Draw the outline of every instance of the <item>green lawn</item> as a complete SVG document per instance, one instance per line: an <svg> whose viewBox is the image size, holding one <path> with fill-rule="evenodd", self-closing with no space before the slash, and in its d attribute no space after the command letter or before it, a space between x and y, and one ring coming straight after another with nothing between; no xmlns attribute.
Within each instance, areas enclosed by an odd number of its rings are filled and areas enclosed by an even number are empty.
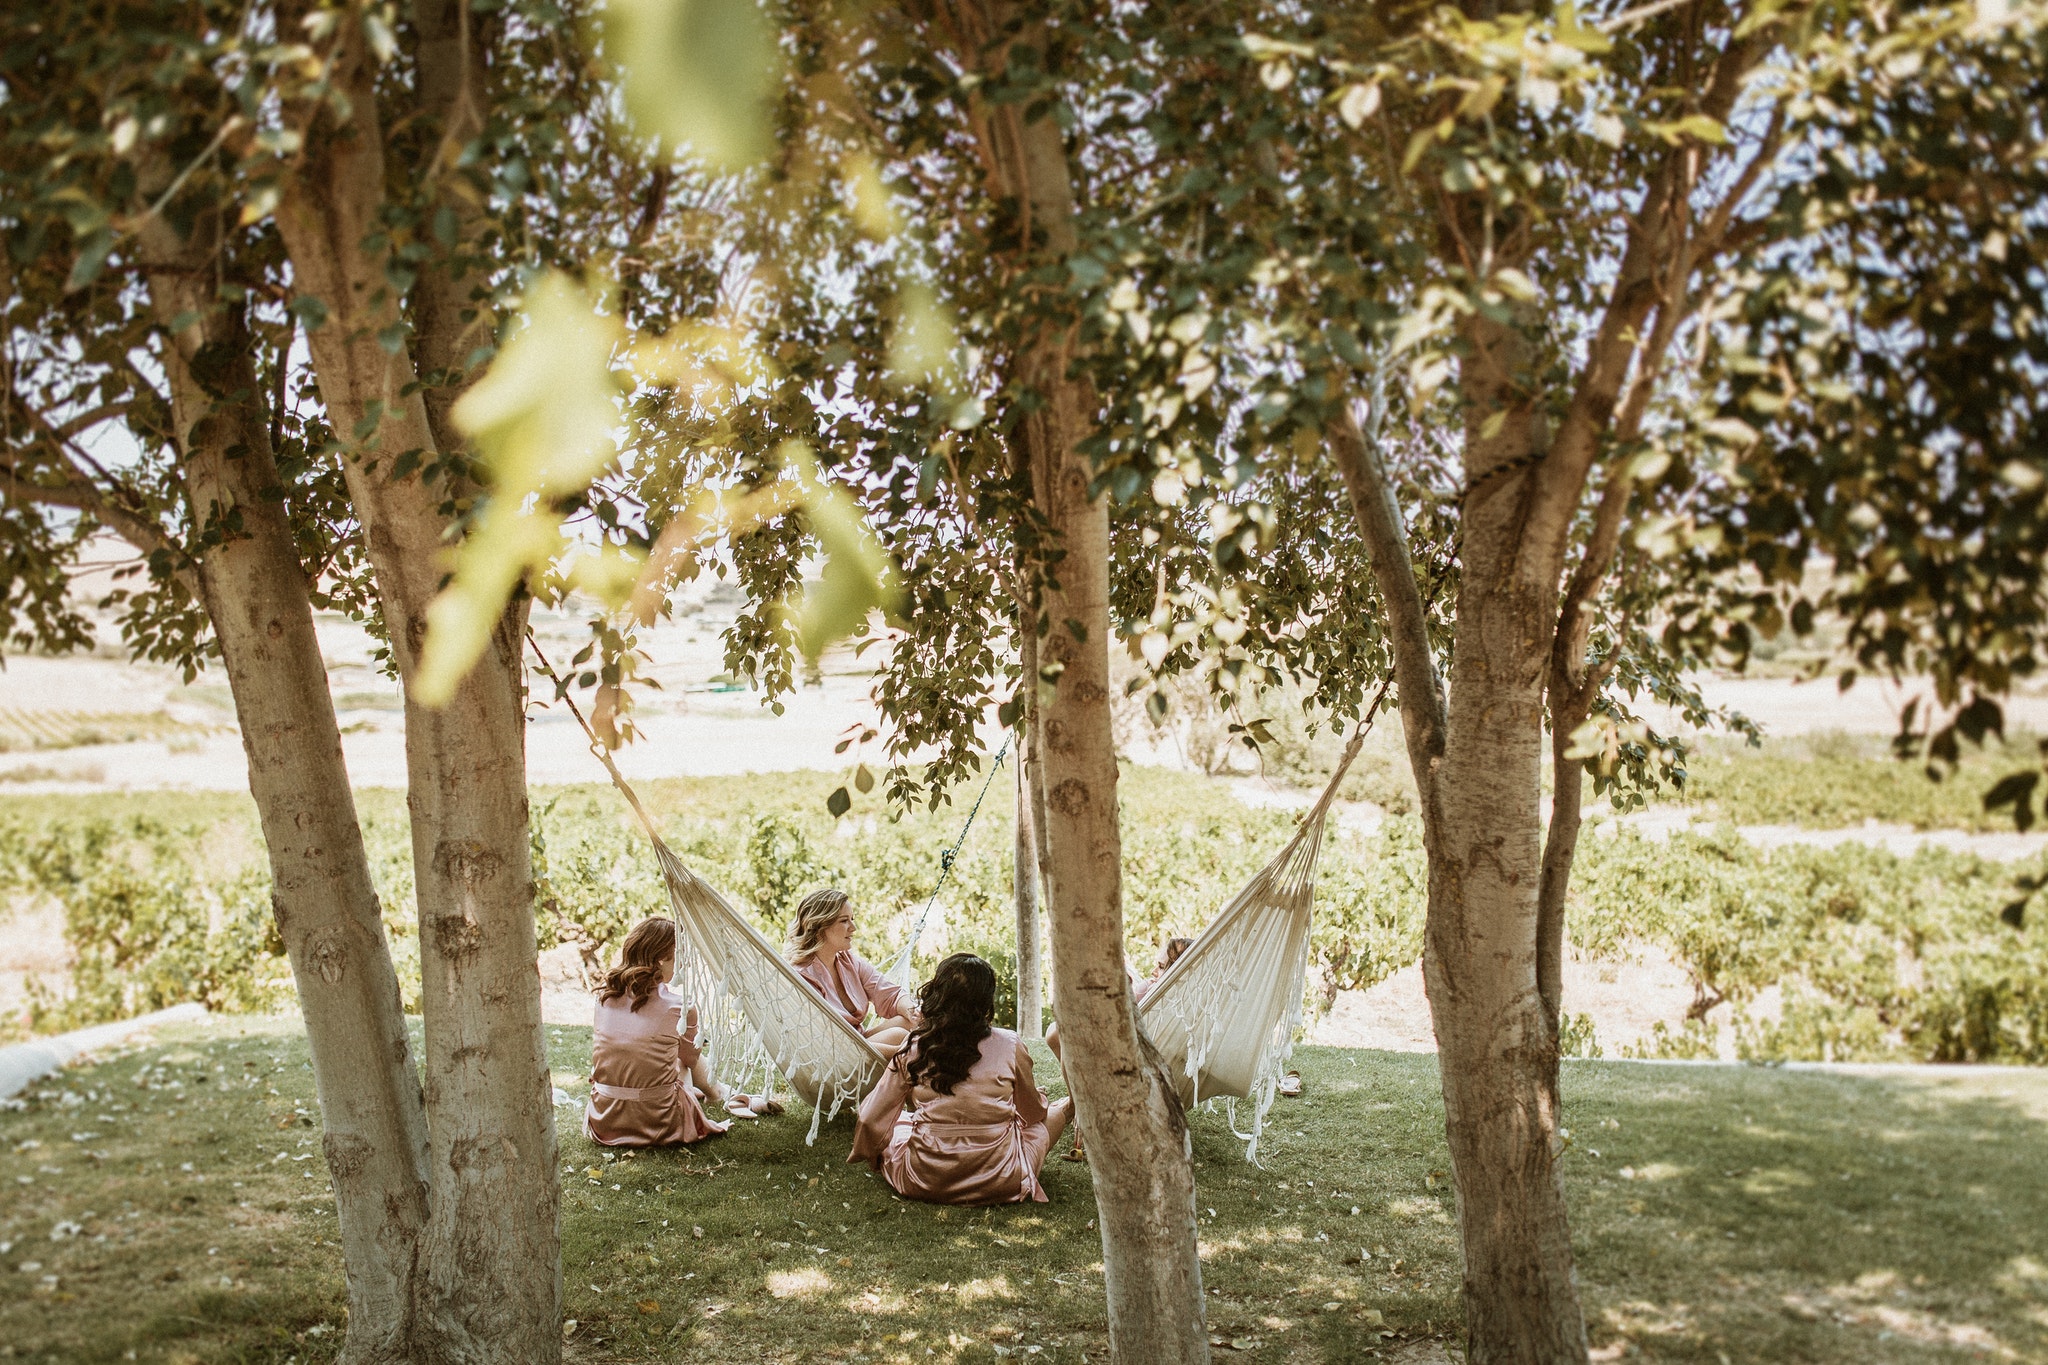
<svg viewBox="0 0 2048 1365"><path fill-rule="evenodd" d="M1567 1073L1568 1175L1588 1318L1603 1359L1717 1362L2048 1361L2048 1071L1985 1068L1932 1078L1576 1062ZM805 1148L806 1114L767 1120L691 1150L607 1162L562 1109L564 1291L573 1359L607 1361L1102 1361L1106 1341L1087 1167L1055 1159L1046 1173L1052 1204L970 1212L908 1204L844 1158L849 1130L843 1118ZM0 1284L0 1358L56 1361L307 1362L334 1358L342 1317L339 1267L302 1037L288 1020L224 1019L46 1083L25 1111L0 1113ZM1433 1057L1308 1048L1298 1055L1309 1093L1277 1109L1259 1171L1246 1165L1220 1114L1195 1118L1205 1278L1220 1359L1363 1362L1457 1334L1456 1250ZM586 1029L550 1029L558 1082L579 1093L588 1058Z"/></svg>

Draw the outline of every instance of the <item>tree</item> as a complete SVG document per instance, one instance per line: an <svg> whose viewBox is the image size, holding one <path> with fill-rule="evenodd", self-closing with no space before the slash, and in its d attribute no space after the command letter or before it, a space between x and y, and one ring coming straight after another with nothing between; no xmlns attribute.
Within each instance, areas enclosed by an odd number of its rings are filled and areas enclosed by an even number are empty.
<svg viewBox="0 0 2048 1365"><path fill-rule="evenodd" d="M493 614L490 664L455 681L446 710L426 705L417 657L447 538L459 536L483 486L455 417L456 402L497 343L499 304L535 264L631 251L675 227L669 172L611 133L611 94L559 30L559 12L425 3L408 11L54 4L9 12L8 80L46 82L36 97L7 100L10 245L25 288L10 292L10 341L33 344L33 363L10 367L10 419L29 439L10 443L15 501L77 510L148 553L150 579L115 594L136 648L195 666L218 648L233 686L318 1068L351 1287L351 1360L549 1359L559 1352L553 1120L539 1026L523 762L522 599ZM425 974L427 1084L422 1098L356 830L308 600L353 611L384 636L407 689L411 803ZM77 630L52 601L69 547L61 524L40 513L13 523L23 552L19 617L51 638ZM704 273L686 249L635 279L640 315L690 306ZM118 469L95 462L77 435L117 417L135 433L141 459ZM550 159L575 127L588 150L573 162Z"/></svg>
<svg viewBox="0 0 2048 1365"><path fill-rule="evenodd" d="M1097 326L1129 337L1104 390L1130 395L1102 477L1140 489L1187 448L1201 470L1251 460L1272 472L1215 495L1217 524L1315 491L1282 474L1321 446L1342 478L1378 593L1431 867L1425 971L1439 1039L1464 1252L1467 1329L1474 1361L1585 1358L1558 1163L1558 970L1582 782L1677 777L1683 758L1628 713L1628 693L1669 692L1688 663L1745 657L1752 632L1809 628L1817 608L1845 613L1866 664L1934 671L1943 717L1918 738L1937 760L1996 725L1994 696L2038 651L2039 423L2039 265L2037 119L1981 92L2040 88L2039 16L1932 7L1904 17L1859 8L1684 5L1610 11L1337 11L1304 24L1281 12L1186 10L1146 35L1156 58L1130 107L1158 155L1115 180L1131 247L1087 306ZM1250 536L1232 575L1262 587L1269 616L1238 629L1257 662L1298 671L1288 612L1300 604ZM1154 666L1185 666L1203 624L1183 607L1165 611ZM1822 603L1799 596L1809 554L1824 548L1844 575ZM1546 833L1539 795L1546 729L1558 800ZM1340 713L1356 674L1346 666L1320 679Z"/></svg>
<svg viewBox="0 0 2048 1365"><path fill-rule="evenodd" d="M822 8L799 16L796 39L817 73L797 82L806 117L790 131L752 238L779 285L764 313L761 350L782 360L781 380L733 424L717 423L693 449L694 477L663 479L665 487L694 487L718 467L745 481L772 477L787 443L804 442L865 505L909 595L877 688L897 758L938 743L921 776L893 763L888 797L939 800L947 782L979 765L979 719L999 701L1004 724L1020 722L1029 807L1037 821L1052 939L1055 1010L1068 1042L1065 1065L1089 1139L1102 1224L1113 1349L1121 1359L1206 1359L1188 1136L1175 1092L1141 1037L1124 967L1110 683L1110 511L1090 453L1103 405L1079 366L1077 320L1065 288L1084 233L1064 110L1082 84L1077 55L1034 10L1001 5L913 8L899 15ZM757 608L729 638L729 657L775 689L789 684L792 641L784 617L812 530L792 517L737 539L732 552ZM820 194L821 167L843 167L854 203ZM888 242L886 253L857 246L862 234ZM852 307L843 302L848 275L860 283ZM871 20L887 38L870 47Z"/></svg>
<svg viewBox="0 0 2048 1365"><path fill-rule="evenodd" d="M35 609L68 584L74 550L101 527L126 539L147 562L147 573L112 595L132 650L194 671L215 660L229 678L270 866L277 928L292 963L309 1039L348 1277L352 1359L395 1358L414 1290L411 1248L425 1216L426 1125L396 980L358 824L312 614L312 596L346 604L353 585L330 488L306 453L323 429L288 409L286 363L294 328L281 303L275 236L237 223L205 173L174 184L174 156L188 162L211 132L175 100L183 73L158 65L155 79L131 79L149 45L120 29L100 31L105 69L80 68L76 52L46 41L53 32L78 41L67 16L20 8L10 13L8 81L47 92L35 102L10 97L4 106L10 272L6 403L10 557ZM80 280L73 258L91 246L94 216L134 224L116 266ZM108 422L124 427L141 458L124 469L94 459L82 441ZM73 647L88 637L30 611L40 642ZM168 124L146 143L120 131L160 117ZM64 514L76 515L59 554L46 542Z"/></svg>

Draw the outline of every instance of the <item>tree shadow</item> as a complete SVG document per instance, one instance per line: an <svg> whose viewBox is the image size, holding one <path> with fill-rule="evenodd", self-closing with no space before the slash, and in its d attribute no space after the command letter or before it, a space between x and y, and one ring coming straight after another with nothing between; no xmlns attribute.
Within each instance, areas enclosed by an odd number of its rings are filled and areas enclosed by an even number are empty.
<svg viewBox="0 0 2048 1365"><path fill-rule="evenodd" d="M1942 1357L2048 1359L2048 1073L2014 1068L1959 1068L1953 1075L1580 1063L1565 1072L1565 1113L1573 1137L1565 1168L1586 1305L1595 1341L1609 1352L1673 1361L1736 1359L1878 1361Z"/></svg>

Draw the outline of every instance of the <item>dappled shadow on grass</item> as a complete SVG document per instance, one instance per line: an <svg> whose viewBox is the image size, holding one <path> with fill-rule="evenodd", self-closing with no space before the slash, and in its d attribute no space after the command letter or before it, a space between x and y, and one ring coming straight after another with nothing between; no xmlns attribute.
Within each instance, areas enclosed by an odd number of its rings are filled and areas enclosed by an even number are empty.
<svg viewBox="0 0 2048 1365"><path fill-rule="evenodd" d="M1958 1359L2048 1360L2048 1073L1985 1069L1936 1078L1584 1063L1566 1069L1567 1178L1588 1316L1598 1348L1642 1360L1871 1362ZM843 1115L806 1148L807 1113L743 1124L700 1147L607 1160L560 1108L565 1302L571 1359L593 1361L1075 1362L1106 1347L1100 1247L1088 1167L1054 1158L1044 1173L1051 1203L969 1211L907 1203L845 1157L851 1130ZM237 1020L166 1034L158 1047L64 1075L23 1113L0 1114L0 1275L0 1351L39 1361L327 1362L340 1344L342 1279L302 1037L289 1021ZM1457 1332L1458 1258L1434 1056L1307 1048L1298 1055L1308 1093L1277 1105L1254 1169L1219 1111L1192 1120L1209 1328L1228 1359L1359 1363ZM555 1080L580 1096L588 1073L588 1030L549 1029Z"/></svg>
<svg viewBox="0 0 2048 1365"><path fill-rule="evenodd" d="M1100 1242L1088 1166L1063 1160L1064 1140L1042 1176L1051 1202L973 1211L905 1202L865 1169L844 1163L851 1130L844 1117L824 1128L815 1147L804 1147L808 1112L734 1127L732 1133L691 1150L616 1158L564 1125L564 1255L567 1310L581 1358L919 1361L1102 1360L1106 1345ZM1445 1331L1454 1313L1454 1248L1429 1069L1409 1060L1314 1048L1301 1058L1310 1096L1281 1106L1261 1152L1265 1170L1248 1166L1221 1113L1198 1113L1192 1122L1210 1331L1249 1360L1369 1361L1400 1339ZM585 1030L552 1030L557 1082L583 1093ZM1354 1165L1361 1141L1379 1156L1368 1168ZM1049 1055L1039 1056L1040 1076L1058 1077Z"/></svg>
<svg viewBox="0 0 2048 1365"><path fill-rule="evenodd" d="M1653 1360L1917 1361L1943 1358L2048 1361L2048 1076L2037 1070L1981 1068L1935 1078L1924 1074L1848 1075L1756 1068L1656 1067L1587 1063L1565 1072L1566 1110L1574 1144L1566 1166L1582 1280L1596 1344Z"/></svg>
<svg viewBox="0 0 2048 1365"><path fill-rule="evenodd" d="M0 1357L81 1364L134 1360L186 1365L330 1360L339 1344L344 1294L302 1036L292 1022L263 1019L233 1019L162 1031L158 1044L32 1084L26 1112L0 1114L0 1181L8 1193L0 1224Z"/></svg>

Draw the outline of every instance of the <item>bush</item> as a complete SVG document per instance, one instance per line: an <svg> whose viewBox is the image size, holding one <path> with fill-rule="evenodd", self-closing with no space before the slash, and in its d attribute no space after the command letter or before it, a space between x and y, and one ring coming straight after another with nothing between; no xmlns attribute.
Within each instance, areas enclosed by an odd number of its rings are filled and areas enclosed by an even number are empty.
<svg viewBox="0 0 2048 1365"><path fill-rule="evenodd" d="M1733 1004L1740 1054L1767 1060L1799 1059L2048 1062L2048 929L2037 915L2024 931L2013 931L1998 918L1995 907L2010 894L2011 868L1974 857L1926 848L1906 859L1864 844L1760 850L1732 833L1678 834L1658 843L1626 829L1588 838L1581 846L1568 920L1573 939L1597 955L1612 955L1634 937L1659 944L1691 972L1703 1001ZM1673 1039L1666 1055L1693 1055L1698 1041ZM1761 1007L1773 987L1779 998L1776 1013Z"/></svg>
<svg viewBox="0 0 2048 1365"><path fill-rule="evenodd" d="M1790 824L1813 828L1844 828L1873 820L1924 829L2011 830L2012 811L1985 811L1982 799L2001 776L2021 768L2039 768L2038 738L2021 734L1966 751L1958 768L1938 782L1930 779L1920 763L1895 759L1883 738L1826 732L1767 741L1760 751L1729 740L1710 740L1697 747L1687 762L1688 780L1682 792L1664 791L1662 801L1694 807L1740 824Z"/></svg>
<svg viewBox="0 0 2048 1365"><path fill-rule="evenodd" d="M1693 974L1702 1005L1728 1001L1738 1050L1754 1058L2048 1062L2048 915L2015 933L1996 918L2013 873L2002 865L1931 849L1906 859L1860 845L1763 851L1732 834L1682 833L1662 842L1595 826L1582 842L1567 922L1575 944L1597 957L1623 956L1638 941L1657 944ZM107 1018L192 998L222 1009L274 1009L288 999L289 979L269 924L268 886L249 802L160 794L144 798L37 798L0 823L0 874L12 890L57 897L80 965L72 995L39 1005L45 1026ZM978 784L953 806L893 815L872 795L835 821L823 804L839 779L826 773L650 782L640 794L671 846L780 944L797 899L819 885L845 888L860 911L859 952L887 967L934 888ZM1125 769L1121 779L1127 952L1143 965L1171 935L1197 932L1289 839L1296 813L1246 808L1224 784L1157 769ZM594 968L609 961L629 926L667 904L645 837L610 790L586 786L536 792L533 831L537 932L543 946L574 942ZM1369 835L1335 822L1326 833L1312 946L1312 991L1367 988L1421 956L1428 875L1416 818L1391 816ZM993 788L952 870L914 963L921 974L950 950L978 951L998 969L1005 1020L1015 1011L1011 800ZM357 800L407 1009L418 1010L418 956L408 828L401 794L371 790ZM1695 1018L1656 1034L1642 1051L1669 1056L1713 1055L1715 1032ZM1589 1055L1598 1044L1575 1024L1570 1046ZM179 825L150 812L183 812Z"/></svg>
<svg viewBox="0 0 2048 1365"><path fill-rule="evenodd" d="M196 999L221 1012L263 1011L284 1007L291 999L290 971L270 915L268 878L243 869L216 880L196 860L197 832L138 817L125 821L93 820L32 836L11 827L0 833L0 874L11 889L32 888L55 897L64 907L65 936L75 958L68 992L57 992L44 983L30 983L30 1026L40 1033L111 1021Z"/></svg>

